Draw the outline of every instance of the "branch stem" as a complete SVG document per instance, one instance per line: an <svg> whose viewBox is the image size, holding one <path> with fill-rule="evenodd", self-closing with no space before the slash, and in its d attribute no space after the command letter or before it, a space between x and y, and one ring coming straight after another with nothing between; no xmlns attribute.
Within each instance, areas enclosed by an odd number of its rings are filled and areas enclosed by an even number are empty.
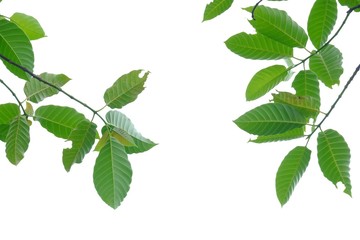
<svg viewBox="0 0 360 240"><path fill-rule="evenodd" d="M23 113L26 117L27 118L28 118L28 114L26 112L19 99L13 90L1 79L0 78L0 83L6 87L14 97L18 103L19 107L22 109Z"/></svg>

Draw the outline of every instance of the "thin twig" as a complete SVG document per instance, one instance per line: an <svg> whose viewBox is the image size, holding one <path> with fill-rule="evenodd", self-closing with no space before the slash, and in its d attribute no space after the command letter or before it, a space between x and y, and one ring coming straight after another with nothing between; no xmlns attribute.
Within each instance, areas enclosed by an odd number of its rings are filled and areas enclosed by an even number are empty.
<svg viewBox="0 0 360 240"><path fill-rule="evenodd" d="M13 90L12 92L12 89L1 79L0 78L0 83L4 85L10 92L14 97L18 103L24 114L27 119L28 115L22 105L22 104L17 96Z"/></svg>
<svg viewBox="0 0 360 240"><path fill-rule="evenodd" d="M313 134L320 128L323 123L328 117L331 113L339 101L342 97L344 93L357 74L359 72L360 68L360 64L359 64L352 75L349 79L348 81L345 85L343 89L335 101L332 105L330 109L325 115L325 116L322 120L316 127L307 137L309 140Z"/></svg>
<svg viewBox="0 0 360 240"><path fill-rule="evenodd" d="M97 115L107 126L107 123L103 117L95 110L89 106L85 103L79 100L65 91L63 90L59 87L46 81L40 77L34 74L33 72L26 68L16 63L10 59L1 54L0 53L0 58L4 60L10 64L17 67L30 75L37 80L57 90L65 95L71 99L77 102L83 106L91 111L95 115Z"/></svg>
<svg viewBox="0 0 360 240"><path fill-rule="evenodd" d="M255 20L256 20L254 14L255 10L258 6L263 0L261 0L255 4L252 10L252 19Z"/></svg>

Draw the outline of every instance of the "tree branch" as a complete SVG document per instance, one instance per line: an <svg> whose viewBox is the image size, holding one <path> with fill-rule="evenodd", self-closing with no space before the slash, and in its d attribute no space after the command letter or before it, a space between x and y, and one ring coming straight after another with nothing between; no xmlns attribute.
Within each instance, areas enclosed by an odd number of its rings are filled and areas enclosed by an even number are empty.
<svg viewBox="0 0 360 240"><path fill-rule="evenodd" d="M20 108L21 108L23 112L27 119L28 115L25 110L16 94L12 90L2 79L0 79L0 83L3 84L14 97L18 103Z"/></svg>
<svg viewBox="0 0 360 240"><path fill-rule="evenodd" d="M30 75L37 80L57 90L65 95L71 99L77 102L83 106L88 109L95 115L97 115L107 126L107 123L103 117L95 110L89 106L85 103L76 98L65 91L63 90L59 87L46 81L33 73L33 72L26 68L16 63L10 59L1 54L0 53L0 58L4 60L10 64L22 70Z"/></svg>
<svg viewBox="0 0 360 240"><path fill-rule="evenodd" d="M316 127L308 136L307 138L310 139L313 134L320 128L323 123L328 117L331 113L339 101L342 97L344 93L357 74L360 70L360 63L356 68L352 75L349 79L348 81L345 85L343 89L335 101L332 105L330 109L325 115L325 116L322 120Z"/></svg>

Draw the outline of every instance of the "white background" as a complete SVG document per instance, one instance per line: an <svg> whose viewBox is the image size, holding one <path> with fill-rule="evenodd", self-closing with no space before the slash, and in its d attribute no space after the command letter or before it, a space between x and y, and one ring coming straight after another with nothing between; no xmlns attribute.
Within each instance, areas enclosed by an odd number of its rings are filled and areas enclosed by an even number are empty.
<svg viewBox="0 0 360 240"><path fill-rule="evenodd" d="M63 89L97 109L103 106L102 93L120 76L134 69L143 69L151 71L145 90L136 101L122 109L141 133L159 144L148 152L129 156L134 173L130 191L120 207L115 211L102 202L93 187L92 174L96 153L89 154L81 165L74 166L69 174L64 170L61 160L62 149L70 144L52 136L35 122L31 129L31 144L24 160L15 168L5 158L4 143L0 144L0 239L152 239L156 240L187 239L359 239L360 193L359 135L358 94L360 76L357 77L323 128L334 128L342 134L350 145L352 157L351 170L353 198L348 197L322 176L317 163L315 138L311 140L312 158L308 168L288 203L282 209L278 202L275 191L275 177L278 166L288 151L298 145L305 145L304 139L291 142L259 145L247 143L251 136L237 128L232 121L254 106L265 103L270 99L270 95L250 103L245 101L245 86L256 71L273 63L245 60L225 49L224 40L241 31L251 31L247 20L251 17L240 8L252 5L257 1L236 1L228 12L214 20L202 24L202 15L208 0L190 0L76 1L4 0L0 6L0 14L10 16L15 12L22 12L35 17L40 21L48 37L34 42L36 62L35 72L65 73L73 79ZM359 62L358 40L354 34L360 19L355 13L334 43L343 52L345 70L339 87L335 86L333 92L322 88L323 112L327 110ZM265 4L288 10L290 15L305 28L312 1L290 1L286 2L265 2ZM1 66L1 76L23 99L22 86L24 82L13 77ZM47 104L71 105L91 118L89 111L60 95L46 101ZM0 91L0 102L13 102L11 95L1 86ZM287 90L290 82L278 85L277 90ZM337 27L347 10L340 7L341 14Z"/></svg>

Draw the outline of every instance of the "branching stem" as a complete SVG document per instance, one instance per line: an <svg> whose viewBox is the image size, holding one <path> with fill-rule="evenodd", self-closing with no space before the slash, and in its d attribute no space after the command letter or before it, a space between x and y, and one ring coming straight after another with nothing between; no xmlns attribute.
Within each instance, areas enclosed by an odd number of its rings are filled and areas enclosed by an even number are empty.
<svg viewBox="0 0 360 240"><path fill-rule="evenodd" d="M1 79L0 78L0 83L3 84L14 97L18 103L18 104L22 110L24 115L25 115L26 118L28 118L28 114L26 112L19 99L13 90Z"/></svg>

